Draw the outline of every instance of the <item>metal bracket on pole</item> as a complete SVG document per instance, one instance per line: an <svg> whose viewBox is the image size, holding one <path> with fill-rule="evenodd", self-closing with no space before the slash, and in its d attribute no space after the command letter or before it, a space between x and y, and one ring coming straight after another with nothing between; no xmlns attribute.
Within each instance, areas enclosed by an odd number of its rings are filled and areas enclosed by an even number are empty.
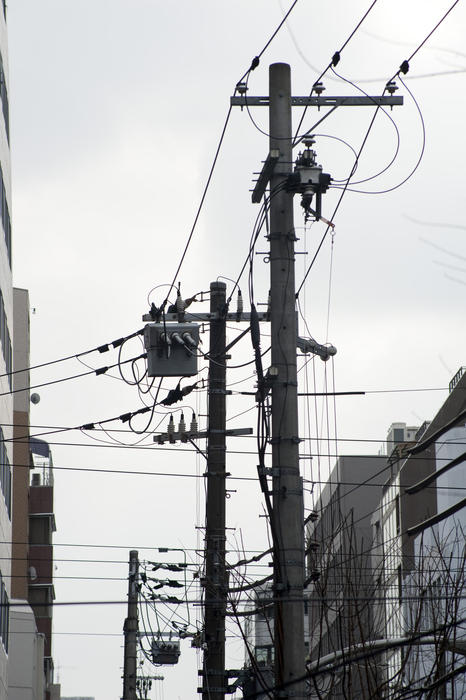
<svg viewBox="0 0 466 700"><path fill-rule="evenodd" d="M221 316L218 312L213 313L205 312L201 312L197 313L183 313L183 322L208 322L218 320L223 317L226 321L239 322L250 322L251 315L250 312L242 312L238 314L237 312L229 312ZM175 313L167 313L164 318L166 323L179 322L179 315ZM259 321L268 321L270 320L268 312L258 312L257 315ZM144 314L141 319L145 322L153 323L153 320L150 314ZM161 325L164 322L160 321Z"/></svg>
<svg viewBox="0 0 466 700"><path fill-rule="evenodd" d="M164 444L164 442L168 442L172 444L176 443L178 440L185 443L191 440L206 438L213 433L228 436L241 436L253 434L253 428L236 428L238 429L217 430L190 432L191 431L182 432L162 433L153 437L153 440L159 444Z"/></svg>
<svg viewBox="0 0 466 700"><path fill-rule="evenodd" d="M326 96L320 95L318 96L297 96L291 97L291 106L305 106L326 107L349 106L399 106L403 105L403 96ZM230 98L230 105L243 107L246 106L269 106L269 96L244 96L234 96Z"/></svg>
<svg viewBox="0 0 466 700"><path fill-rule="evenodd" d="M267 156L258 179L254 188L252 195L252 203L260 203L268 184L276 163L278 161L280 153L278 149L272 149Z"/></svg>

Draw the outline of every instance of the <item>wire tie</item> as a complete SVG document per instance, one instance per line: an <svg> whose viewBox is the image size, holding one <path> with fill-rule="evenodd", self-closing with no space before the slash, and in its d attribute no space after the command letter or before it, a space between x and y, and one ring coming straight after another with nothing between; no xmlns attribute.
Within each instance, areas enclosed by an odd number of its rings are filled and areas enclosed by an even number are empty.
<svg viewBox="0 0 466 700"><path fill-rule="evenodd" d="M409 70L409 64L407 60L404 60L400 66L400 70L403 74L407 74L407 73Z"/></svg>

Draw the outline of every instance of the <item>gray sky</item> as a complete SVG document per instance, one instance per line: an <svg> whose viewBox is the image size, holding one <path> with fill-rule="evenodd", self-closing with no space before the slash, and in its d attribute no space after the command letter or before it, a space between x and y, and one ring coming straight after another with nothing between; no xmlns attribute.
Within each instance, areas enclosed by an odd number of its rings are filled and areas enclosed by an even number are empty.
<svg viewBox="0 0 466 700"><path fill-rule="evenodd" d="M279 1L252 0L163 3L157 0L43 0L14 0L9 8L11 134L13 173L14 284L31 290L32 364L83 351L139 329L150 289L170 282L190 230L235 84L283 17ZM463 213L465 72L446 73L466 69L466 55L461 53L466 10L460 3L411 63L407 84L420 106L426 129L425 154L414 176L400 188L379 196L347 192L337 216L332 259L330 238L325 242L299 299L312 335L339 348L334 367L336 390L443 389L465 360L464 300L466 279L465 222ZM162 557L141 547L198 547L202 544L203 505L200 479L56 471L57 543L107 545L101 548L57 546L56 577L126 577L128 549L141 548L141 557ZM250 203L251 180L268 151L267 139L238 108L232 115L213 181L180 277L185 295L207 288L218 275L236 278L245 257L258 208ZM125 613L123 606L56 608L54 654L64 695L91 695L103 700L121 696L122 639L117 636L76 636L120 634ZM375 96L440 19L451 2L380 0L340 57L339 72ZM320 3L301 0L251 76L250 95L267 93L268 63L281 60L292 64L293 94L305 94L371 4L367 1ZM376 451L393 420L416 425L433 416L447 394L443 391L416 391L339 398L336 407L338 438L376 441L340 443L340 454ZM40 389L41 403L30 411L32 424L72 426L117 415L141 406L136 390L113 378L93 376ZM201 474L204 466L194 454L91 446L92 437L68 432L51 439L56 466ZM400 132L399 156L387 172L362 188L382 191L400 183L416 165L422 145L421 121L414 102L399 83L406 104L390 113ZM228 506L231 545L254 549L267 546L257 483L237 482ZM378 173L391 160L397 144L395 127L385 115L379 115L360 160L356 181ZM57 601L125 599L126 582L56 578ZM342 138L358 150L373 114L371 108L340 108L317 132ZM178 668L163 669L165 698L196 698L197 660L186 641ZM317 138L318 162L335 178L345 178L352 167L351 150L332 139ZM319 222L306 231L297 201L295 222L299 239L297 277L300 281L325 229ZM33 384L76 374L86 369L74 361L32 373ZM228 470L238 477L255 474L255 456L231 456ZM268 267L255 256L255 296L265 302L268 288ZM311 436L327 436L326 406L319 404L317 420L311 413ZM326 74L326 94L360 94ZM232 639L228 655L231 668L243 664L242 644ZM305 477L326 474L330 457L306 466ZM247 398L230 401L229 416L253 407ZM329 217L340 193L332 189L324 198L324 215ZM252 359L248 340L233 355L236 364ZM230 422L237 427L255 426L254 410ZM231 371L227 381L236 382L253 375L251 367ZM315 361L316 389L324 388L324 363ZM85 358L95 367L115 361L112 355ZM188 403L200 413L206 413L203 393ZM230 449L252 450L252 441L230 441ZM258 108L253 115L266 132L267 112ZM334 405L329 406L330 437L335 437ZM314 111L305 116L306 130L322 115ZM168 288L161 287L149 297L159 303ZM63 559L97 559L98 563L72 562ZM309 435L303 404L303 435ZM124 433L122 440L131 444L137 439ZM54 445L55 440L88 446ZM140 352L136 342L125 357ZM253 378L238 386L252 389ZM267 250L262 237L256 249Z"/></svg>

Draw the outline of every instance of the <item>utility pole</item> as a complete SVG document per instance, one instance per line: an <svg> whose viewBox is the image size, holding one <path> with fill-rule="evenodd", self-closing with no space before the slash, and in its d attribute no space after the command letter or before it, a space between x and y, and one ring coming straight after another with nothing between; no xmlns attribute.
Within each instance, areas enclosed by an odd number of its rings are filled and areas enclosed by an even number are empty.
<svg viewBox="0 0 466 700"><path fill-rule="evenodd" d="M313 161L297 163L294 175L299 174L299 164L307 180L288 178L292 172L292 106L328 108L327 112L317 123L328 117L340 106L392 107L403 104L403 97L394 95L396 84L387 85L388 96L323 96L322 88L309 96L291 96L290 65L278 63L269 67L269 96L247 96L247 83L239 83L235 94L230 100L231 106L248 107L269 107L270 147L252 194L252 203L260 203L270 182L270 245L272 368L269 376L272 393L272 451L273 505L271 519L274 555L274 617L275 683L274 698L305 698L305 675L304 616L304 522L302 481L299 474L296 345L306 352L313 352L326 359L337 351L297 336L295 295L293 201L293 190L307 196L309 205L311 192L316 195L316 210L307 209L317 219L322 218L320 212L320 197L330 184L330 177L320 172L320 168Z"/></svg>
<svg viewBox="0 0 466 700"><path fill-rule="evenodd" d="M269 67L269 114L270 152L279 150L279 156L270 180L270 214L271 336L272 340L271 357L272 366L277 370L277 377L272 383L272 448L273 504L272 523L274 542L274 598L275 698L305 699L304 603L303 599L304 567L303 490L299 469L299 434L298 423L296 346L297 338L294 255L295 234L293 219L293 194L283 188L292 170L292 134L290 65L277 62Z"/></svg>
<svg viewBox="0 0 466 700"><path fill-rule="evenodd" d="M226 417L226 359L225 354L226 332L226 283L216 281L210 284L210 327L208 409L207 492L206 496L205 573L205 603L203 677L202 700L224 700L226 691L225 656L225 620L227 597L227 580L225 564L226 490L226 439L225 435Z"/></svg>
<svg viewBox="0 0 466 700"><path fill-rule="evenodd" d="M136 690L137 680L137 652L138 630L138 574L139 568L138 551L132 549L129 554L128 598L128 610L123 629L124 633L124 658L123 681L123 700L137 700L137 694Z"/></svg>

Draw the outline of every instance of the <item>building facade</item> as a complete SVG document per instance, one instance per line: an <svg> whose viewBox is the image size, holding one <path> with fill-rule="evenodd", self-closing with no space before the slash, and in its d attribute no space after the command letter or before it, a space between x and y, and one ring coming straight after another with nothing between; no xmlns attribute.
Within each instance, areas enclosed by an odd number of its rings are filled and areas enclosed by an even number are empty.
<svg viewBox="0 0 466 700"><path fill-rule="evenodd" d="M53 509L53 466L52 457L47 442L30 436L29 355L30 336L29 329L29 298L27 290L14 288L13 292L14 306L14 421L12 512L12 556L11 611L9 657L9 700L52 700L55 694L52 652L52 605L54 597L53 578L53 552L52 535L55 528Z"/></svg>
<svg viewBox="0 0 466 700"><path fill-rule="evenodd" d="M254 610L254 615L246 616L244 625L246 645L245 654L244 674L242 684L244 697L252 696L260 700L265 700L270 697L270 690L274 685L274 616L273 585L269 583L255 588L254 597L248 606L248 610ZM309 649L309 637L308 602L305 600L304 610L305 650Z"/></svg>
<svg viewBox="0 0 466 700"><path fill-rule="evenodd" d="M464 468L466 436L466 374L461 371L451 384L448 397L432 421L423 425L416 433L415 441L397 445L389 458L391 474L384 488L381 501L373 516L374 542L372 562L376 604L375 627L376 637L388 647L378 658L383 690L381 698L397 698L411 689L422 689L430 697L445 700L458 700L466 696L464 665L466 626L461 620L466 617L465 594L465 549L466 527L465 501L466 479Z"/></svg>
<svg viewBox="0 0 466 700"><path fill-rule="evenodd" d="M318 672L310 684L310 697L323 698L376 697L377 677L376 665L367 665L362 669L356 664L340 666L341 653L364 643L372 635L372 580L370 564L371 540L371 516L381 496L381 486L387 477L387 461L384 455L340 456L331 474L330 478L308 519L306 538L306 555L308 574L309 623L310 627L309 670ZM322 670L327 663L332 669L327 673Z"/></svg>
<svg viewBox="0 0 466 700"><path fill-rule="evenodd" d="M11 467L13 460L12 448L13 406L12 396L7 394L11 387L12 378L11 374L13 357L12 349L13 315L11 224L10 220L11 202L11 191L8 100L9 92L7 30L6 21L6 4L3 0L0 6L0 99L1 103L0 118L0 216L1 220L0 235L0 468L0 593L1 600L0 631L0 700L7 697L8 679L9 604L10 597L11 565Z"/></svg>

